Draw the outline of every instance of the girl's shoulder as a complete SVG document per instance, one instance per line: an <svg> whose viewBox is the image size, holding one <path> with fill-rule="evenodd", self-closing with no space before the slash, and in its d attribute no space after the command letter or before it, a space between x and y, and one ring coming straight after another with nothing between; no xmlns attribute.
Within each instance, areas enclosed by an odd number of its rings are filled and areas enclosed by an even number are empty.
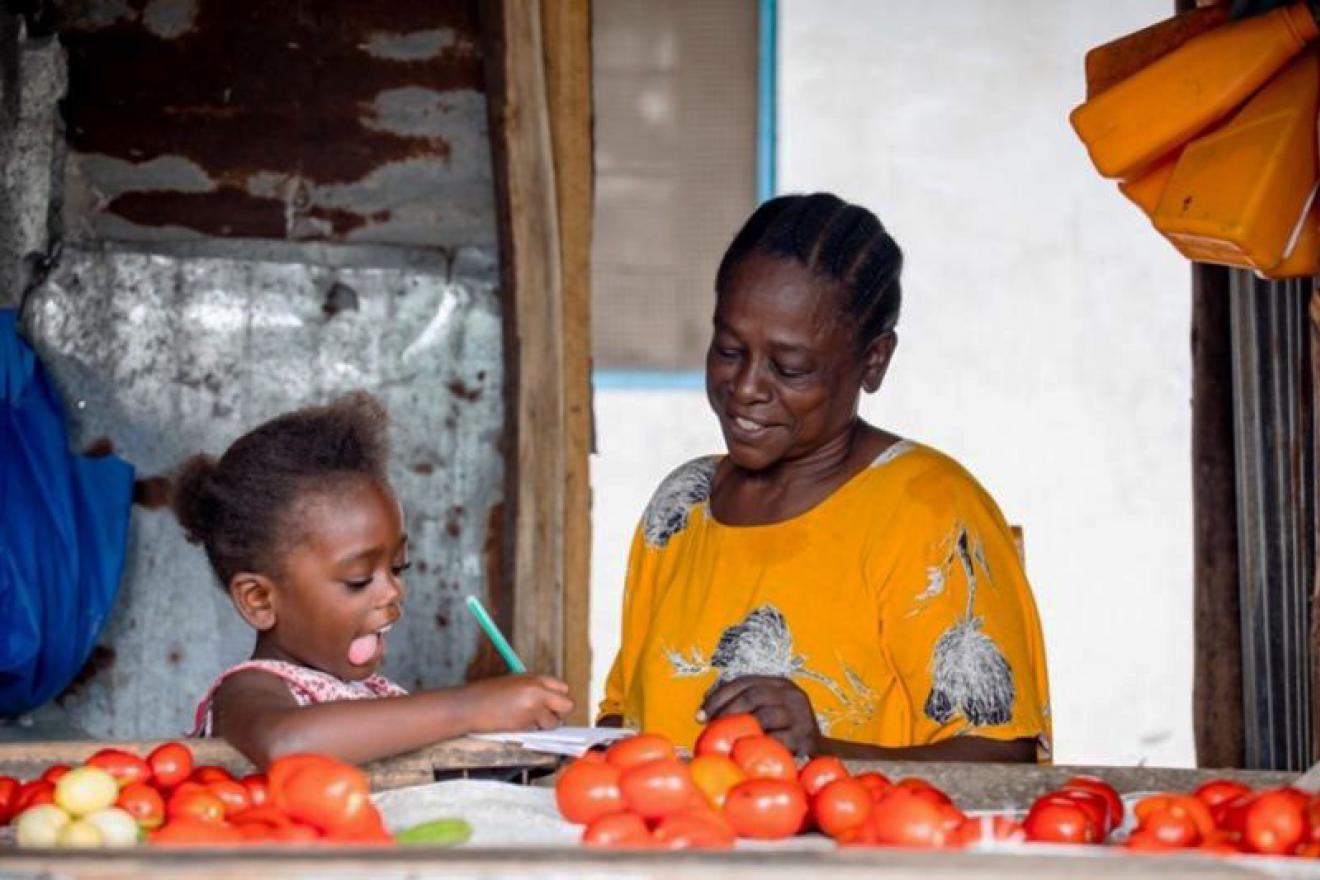
<svg viewBox="0 0 1320 880"><path fill-rule="evenodd" d="M247 674L254 673L269 675L282 681L296 704L302 706L326 702L403 695L408 691L383 676L375 675L361 681L346 681L316 669L282 661L266 659L254 659L240 663L225 670L212 683L199 703L195 712L193 736L211 736L213 708L217 696L228 682L237 682Z"/></svg>

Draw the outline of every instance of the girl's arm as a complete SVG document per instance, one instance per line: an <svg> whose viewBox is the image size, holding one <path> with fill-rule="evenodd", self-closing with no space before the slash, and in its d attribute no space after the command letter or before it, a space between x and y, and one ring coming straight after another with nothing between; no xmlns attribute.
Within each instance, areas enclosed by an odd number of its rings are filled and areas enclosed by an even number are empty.
<svg viewBox="0 0 1320 880"><path fill-rule="evenodd" d="M256 669L231 675L216 692L213 705L214 730L261 769L281 755L299 752L322 752L356 764L400 754L470 733L556 727L573 706L565 684L547 676L526 675L495 678L459 687L424 691L405 696L331 702L299 707L281 679Z"/></svg>

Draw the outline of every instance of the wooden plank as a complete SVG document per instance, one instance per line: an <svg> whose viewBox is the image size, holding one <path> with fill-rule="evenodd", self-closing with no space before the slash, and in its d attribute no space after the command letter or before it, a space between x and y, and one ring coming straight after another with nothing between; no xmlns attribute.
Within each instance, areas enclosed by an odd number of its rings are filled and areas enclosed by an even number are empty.
<svg viewBox="0 0 1320 880"><path fill-rule="evenodd" d="M370 777L373 790L383 790L433 782L437 771L467 771L506 768L551 768L559 762L557 758L508 745L469 738L460 738L411 753L371 763L364 768ZM0 744L0 774L26 780L37 777L51 763L78 764L102 747L115 746L143 756L161 741L110 742L81 740L13 743ZM187 739L182 741L192 749L197 764L216 764L238 774L253 772L253 766L226 742L218 739Z"/></svg>
<svg viewBox="0 0 1320 880"><path fill-rule="evenodd" d="M1241 621L1239 591L1235 447L1232 392L1233 388L1227 268L1197 264L1193 268L1192 303L1192 431L1194 547L1194 683L1193 718L1199 766L1241 767L1245 760L1245 736L1243 706Z"/></svg>
<svg viewBox="0 0 1320 880"><path fill-rule="evenodd" d="M589 458L592 448L592 422L590 290L593 201L592 72L590 0L555 0L541 5L545 50L545 73L553 148L562 279L563 392L565 445L565 481L563 535L563 673L578 702L572 723L587 724L592 714L585 700L590 684L590 516L591 500Z"/></svg>
<svg viewBox="0 0 1320 880"><path fill-rule="evenodd" d="M512 584L512 634L515 645L531 669L547 673L563 674L563 631L565 448L563 377L563 295L552 147L543 63L540 4L537 0L482 0L481 14L499 221L506 355L507 422L506 449L508 537L512 551L508 574Z"/></svg>
<svg viewBox="0 0 1320 880"><path fill-rule="evenodd" d="M1311 664L1310 670L1312 731L1320 732L1320 522L1311 526L1317 530L1315 572L1310 602L1311 622L1309 637ZM1312 413L1318 424L1313 425L1313 460L1320 462L1320 290L1313 288L1309 304ZM1320 474L1314 473L1309 476L1313 483L1313 493L1320 499ZM1320 760L1320 744L1312 756L1313 761ZM1320 736L1314 736L1313 742L1320 743Z"/></svg>

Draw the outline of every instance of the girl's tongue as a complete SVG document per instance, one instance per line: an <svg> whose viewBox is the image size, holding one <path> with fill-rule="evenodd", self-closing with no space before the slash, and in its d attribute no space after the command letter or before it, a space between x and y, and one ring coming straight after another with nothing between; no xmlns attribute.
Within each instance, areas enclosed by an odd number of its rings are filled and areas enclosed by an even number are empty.
<svg viewBox="0 0 1320 880"><path fill-rule="evenodd" d="M379 646L380 636L377 632L368 635L359 637L353 640L348 649L348 660L350 664L358 666L365 665L376 655Z"/></svg>

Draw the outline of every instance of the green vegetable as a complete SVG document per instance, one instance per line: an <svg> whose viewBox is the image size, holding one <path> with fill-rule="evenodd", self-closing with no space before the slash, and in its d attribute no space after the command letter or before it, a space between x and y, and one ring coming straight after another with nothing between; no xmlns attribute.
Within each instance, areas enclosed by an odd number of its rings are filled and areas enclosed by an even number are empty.
<svg viewBox="0 0 1320 880"><path fill-rule="evenodd" d="M396 834L395 839L401 845L449 846L463 843L470 839L472 832L471 826L466 820L459 818L442 818L417 824Z"/></svg>

